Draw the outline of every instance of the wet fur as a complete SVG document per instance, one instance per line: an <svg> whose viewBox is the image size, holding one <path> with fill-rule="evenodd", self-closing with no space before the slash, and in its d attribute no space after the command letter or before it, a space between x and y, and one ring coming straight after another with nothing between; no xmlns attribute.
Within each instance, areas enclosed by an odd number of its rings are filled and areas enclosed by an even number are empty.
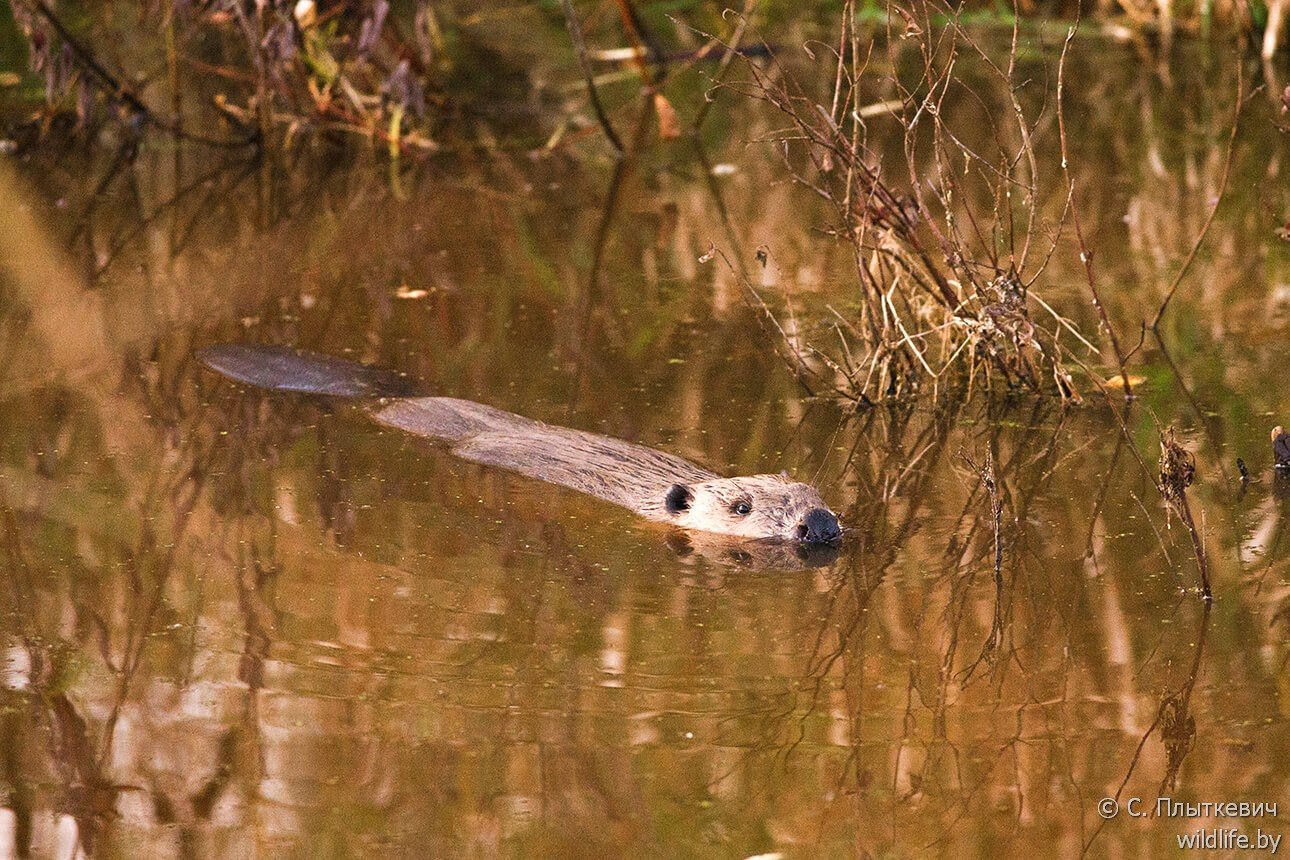
<svg viewBox="0 0 1290 860"><path fill-rule="evenodd" d="M226 343L201 350L197 355L207 365L229 377L261 387L335 396L371 397L395 394L395 398L377 402L369 411L378 423L423 437L448 442L454 454L468 461L505 469L582 492L632 510L649 519L686 528L753 539L796 539L807 512L828 509L816 489L779 474L726 478L673 455L606 436L551 425L471 401L445 397L406 397L407 382L385 371L345 360L269 346Z"/></svg>
<svg viewBox="0 0 1290 860"><path fill-rule="evenodd" d="M815 489L777 474L727 479L678 457L607 436L555 426L473 402L451 398L431 397L400 400L373 413L376 422L418 435L453 442L452 452L464 460L505 469L582 492L630 509L651 520L748 538L793 537L797 524L809 510L827 507ZM672 511L667 506L668 492L679 485L691 492L686 510ZM742 517L731 509L741 500L748 503L752 511Z"/></svg>
<svg viewBox="0 0 1290 860"><path fill-rule="evenodd" d="M477 403L452 398L432 397L401 400L374 412L376 422L421 436L453 442L452 452L463 459L490 466L495 466L571 488L631 509L653 519L673 520L663 509L662 499L673 484L721 480L719 476L678 457L606 436L554 426Z"/></svg>

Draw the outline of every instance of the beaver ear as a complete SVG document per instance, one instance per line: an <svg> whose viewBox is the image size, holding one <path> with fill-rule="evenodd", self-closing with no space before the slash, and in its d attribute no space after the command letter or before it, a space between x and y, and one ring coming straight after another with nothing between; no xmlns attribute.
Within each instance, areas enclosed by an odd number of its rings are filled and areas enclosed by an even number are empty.
<svg viewBox="0 0 1290 860"><path fill-rule="evenodd" d="M672 484L665 496L665 509L671 514L676 515L689 510L695 494L689 486L682 484Z"/></svg>

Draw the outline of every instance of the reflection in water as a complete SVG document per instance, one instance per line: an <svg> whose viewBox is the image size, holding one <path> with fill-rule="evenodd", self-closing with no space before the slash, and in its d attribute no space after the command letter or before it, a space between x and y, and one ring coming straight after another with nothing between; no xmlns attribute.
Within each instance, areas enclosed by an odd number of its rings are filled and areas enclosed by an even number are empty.
<svg viewBox="0 0 1290 860"><path fill-rule="evenodd" d="M785 571L827 567L837 560L840 554L839 546L832 544L809 544L771 540L737 540L710 533L678 531L668 535L666 544L679 560L698 556L718 567L726 566L751 570Z"/></svg>
<svg viewBox="0 0 1290 860"><path fill-rule="evenodd" d="M741 260L768 296L792 291L798 314L848 303L844 256L766 158L741 142L766 130L764 115L721 105L710 115L701 158L684 142L653 149L638 141L620 165L460 153L401 176L401 200L363 160L282 174L239 161L181 164L150 146L98 158L78 151L0 171L11 206L0 212L0 554L0 733L0 842L44 856L77 843L90 854L614 855L646 851L735 857L776 850L805 855L1160 853L1179 822L1098 818L1100 797L1278 800L1286 794L1281 688L1290 602L1286 497L1271 476L1267 434L1279 406L1287 318L1276 303L1285 262L1249 199L1220 212L1193 291L1176 295L1161 350L1147 346L1140 400L1125 408L1129 440L1109 411L1025 400L901 402L852 414L805 397L775 360L731 270L697 263L713 240L736 250L772 246L774 267ZM841 551L827 558L670 532L587 498L459 461L398 434L382 433L342 404L238 390L197 370L194 348L231 339L288 343L398 368L444 392L676 452L722 472L789 472L817 483L849 529ZM1123 330L1154 308L1206 210L1222 150L1224 110L1179 95L1201 84L1181 79L1088 84L1077 181L1096 215L1100 271L1127 285L1110 310ZM1154 451L1157 419L1176 422L1197 469L1188 497L1209 557L1215 604L1194 599L1194 549L1131 450ZM1259 188L1275 144L1247 131L1232 188ZM1065 313L1091 326L1074 258L1049 270ZM1240 496L1230 474L1239 455L1254 476Z"/></svg>
<svg viewBox="0 0 1290 860"><path fill-rule="evenodd" d="M1179 771L1185 758L1195 745L1197 734L1196 720L1190 712L1190 700L1201 671L1205 641L1209 631L1212 603L1206 599L1202 604L1194 648L1194 655L1187 675L1176 689L1166 692L1161 702L1155 719L1145 731L1131 759L1127 770L1114 795L1114 799L1118 804L1124 796L1126 788L1138 764L1144 748L1153 733L1158 731L1165 750L1166 759L1163 776L1156 792L1158 796L1169 797L1177 790ZM1085 852L1101 832L1105 822L1101 822L1084 845Z"/></svg>

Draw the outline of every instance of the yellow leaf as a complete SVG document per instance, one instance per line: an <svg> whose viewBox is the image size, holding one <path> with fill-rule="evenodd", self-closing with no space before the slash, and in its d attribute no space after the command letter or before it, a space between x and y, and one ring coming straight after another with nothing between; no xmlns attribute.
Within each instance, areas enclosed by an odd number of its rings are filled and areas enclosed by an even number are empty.
<svg viewBox="0 0 1290 860"><path fill-rule="evenodd" d="M677 112L663 94L657 92L654 96L654 104L659 123L659 137L663 140L670 140L678 138L681 134Z"/></svg>
<svg viewBox="0 0 1290 860"><path fill-rule="evenodd" d="M1104 387L1117 390L1124 388L1124 377L1121 375L1115 375L1104 382ZM1130 386L1135 388L1147 381L1145 377L1133 374L1128 374L1128 378Z"/></svg>
<svg viewBox="0 0 1290 860"><path fill-rule="evenodd" d="M429 291L421 288L413 288L406 284L402 284L395 292L395 296L400 299L415 300L424 298L429 295Z"/></svg>

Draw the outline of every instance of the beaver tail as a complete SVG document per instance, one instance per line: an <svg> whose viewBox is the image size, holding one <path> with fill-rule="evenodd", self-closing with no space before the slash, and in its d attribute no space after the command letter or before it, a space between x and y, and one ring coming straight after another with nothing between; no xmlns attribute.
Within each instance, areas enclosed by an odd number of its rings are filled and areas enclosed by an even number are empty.
<svg viewBox="0 0 1290 860"><path fill-rule="evenodd" d="M236 381L265 389L352 398L409 397L425 393L416 382L396 372L330 356L273 345L228 343L210 346L197 351L196 356L206 366Z"/></svg>

